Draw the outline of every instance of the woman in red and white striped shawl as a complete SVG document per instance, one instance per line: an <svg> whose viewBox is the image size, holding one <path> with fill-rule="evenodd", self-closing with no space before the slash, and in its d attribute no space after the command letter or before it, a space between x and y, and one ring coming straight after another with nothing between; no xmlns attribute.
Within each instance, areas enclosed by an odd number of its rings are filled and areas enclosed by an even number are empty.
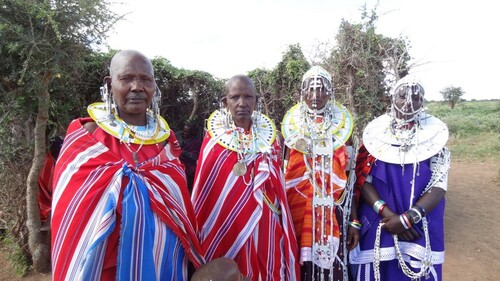
<svg viewBox="0 0 500 281"><path fill-rule="evenodd" d="M117 53L111 61L110 76L106 78L102 91L104 103L96 103L89 106L88 110L91 117L74 120L70 125L54 173L54 189L52 207L52 252L53 280L188 280L188 259L197 268L204 262L196 235L193 210L189 199L183 167L178 158L181 152L176 139L165 120L158 113L158 94L151 63L143 54L128 50Z"/></svg>
<svg viewBox="0 0 500 281"><path fill-rule="evenodd" d="M252 80L246 76L238 75L229 80L226 85L226 96L221 100L226 108L213 112L208 121L208 132L204 140L200 154L192 198L196 217L200 230L199 236L203 252L207 261L223 256L235 260L242 274L252 280L298 280L297 246L287 203L278 142L276 140L276 130L271 120L267 117L254 110L257 100Z"/></svg>

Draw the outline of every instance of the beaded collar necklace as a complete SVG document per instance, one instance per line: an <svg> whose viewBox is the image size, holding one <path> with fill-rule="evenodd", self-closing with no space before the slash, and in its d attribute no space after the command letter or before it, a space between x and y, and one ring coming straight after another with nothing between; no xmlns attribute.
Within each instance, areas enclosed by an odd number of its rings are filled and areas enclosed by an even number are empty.
<svg viewBox="0 0 500 281"><path fill-rule="evenodd" d="M363 132L363 142L370 154L376 158L388 163L399 164L410 164L420 162L433 156L443 148L448 139L448 128L441 120L431 115L421 112L419 121L409 128L399 128L390 114L385 114L375 119L368 124Z"/></svg>
<svg viewBox="0 0 500 281"><path fill-rule="evenodd" d="M225 148L236 152L245 154L250 153L259 153L257 152L267 153L271 151L272 145L276 137L276 129L274 124L269 117L263 114L258 114L256 120L253 120L252 126L249 132L246 132L241 128L235 126L226 110L215 110L210 116L207 121L207 129L212 138L214 138L217 142L219 144Z"/></svg>
<svg viewBox="0 0 500 281"><path fill-rule="evenodd" d="M251 129L247 132L242 128L236 127L229 113L225 109L213 111L207 122L207 128L211 137L215 139L217 143L225 148L237 153L238 159L233 168L234 175L241 176L246 175L247 169L247 164L254 160L256 153L267 153L271 152L272 146L276 136L276 130L274 124L269 117L259 113L254 115Z"/></svg>
<svg viewBox="0 0 500 281"><path fill-rule="evenodd" d="M132 143L142 145L155 144L166 140L170 134L170 128L165 119L158 115L155 116L149 109L147 112L147 122L146 126L133 126L128 124L115 113L109 115L107 112L105 103L101 102L97 102L88 106L87 110L90 116L103 130L117 138L124 143Z"/></svg>
<svg viewBox="0 0 500 281"><path fill-rule="evenodd" d="M320 116L317 111L309 112L306 105L302 102L297 104L288 110L283 119L282 126L282 132L287 146L296 150L302 153L306 153L310 152L313 140L319 140L328 138L332 138L333 144L332 151L345 144L351 135L354 126L352 117L349 111L343 106L337 102L333 103L329 103L324 107L330 110L324 110Z"/></svg>

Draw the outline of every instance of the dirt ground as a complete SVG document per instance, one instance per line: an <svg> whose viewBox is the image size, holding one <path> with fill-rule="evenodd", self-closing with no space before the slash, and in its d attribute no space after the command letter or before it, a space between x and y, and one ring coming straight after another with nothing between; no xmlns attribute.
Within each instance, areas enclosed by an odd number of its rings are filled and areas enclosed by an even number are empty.
<svg viewBox="0 0 500 281"><path fill-rule="evenodd" d="M500 161L494 162L478 163L452 162L448 191L446 197L445 231L446 245L446 254L443 272L444 280L465 281L487 281L500 280L500 221L498 217L500 206ZM4 256L0 253L0 280L21 281L51 281L51 275L32 275L22 278L16 276L12 267L6 260Z"/></svg>

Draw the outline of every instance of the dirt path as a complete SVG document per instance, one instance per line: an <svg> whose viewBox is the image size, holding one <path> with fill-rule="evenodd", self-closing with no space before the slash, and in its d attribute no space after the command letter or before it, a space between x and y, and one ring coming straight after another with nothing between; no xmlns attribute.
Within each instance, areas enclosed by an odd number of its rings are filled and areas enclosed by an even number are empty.
<svg viewBox="0 0 500 281"><path fill-rule="evenodd" d="M445 219L446 254L444 266L444 280L484 281L500 280L500 221L498 217L500 205L500 166L498 162L486 163L452 163L448 192L446 196L447 200Z"/></svg>
<svg viewBox="0 0 500 281"><path fill-rule="evenodd" d="M446 253L444 268L444 281L489 281L500 280L500 221L497 214L500 210L500 161L485 163L474 163L452 162L448 191L446 197L447 201L445 219ZM19 281L51 281L50 275L33 275L23 278L16 277L11 265L7 263L4 256L0 254L0 280Z"/></svg>

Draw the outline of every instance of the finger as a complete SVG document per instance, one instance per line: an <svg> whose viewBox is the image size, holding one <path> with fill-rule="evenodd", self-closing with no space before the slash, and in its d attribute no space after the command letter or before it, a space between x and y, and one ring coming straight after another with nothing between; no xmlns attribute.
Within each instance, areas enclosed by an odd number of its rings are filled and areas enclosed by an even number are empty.
<svg viewBox="0 0 500 281"><path fill-rule="evenodd" d="M414 240L420 237L420 236L417 231L413 228L410 228L408 232L411 234L412 238L412 240Z"/></svg>
<svg viewBox="0 0 500 281"><path fill-rule="evenodd" d="M406 230L401 233L401 234L404 241L410 241L411 237L408 231Z"/></svg>

